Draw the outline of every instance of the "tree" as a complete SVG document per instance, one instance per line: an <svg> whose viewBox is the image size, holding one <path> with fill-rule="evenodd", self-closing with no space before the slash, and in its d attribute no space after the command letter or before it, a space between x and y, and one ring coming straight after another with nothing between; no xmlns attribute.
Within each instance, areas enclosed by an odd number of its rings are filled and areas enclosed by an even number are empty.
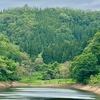
<svg viewBox="0 0 100 100"><path fill-rule="evenodd" d="M92 53L97 57L98 61L98 65L100 65L100 32L97 32L94 36L92 40L90 41L89 45L85 48L83 52L86 53Z"/></svg>
<svg viewBox="0 0 100 100"><path fill-rule="evenodd" d="M10 81L18 80L18 73L16 65L13 61L8 59L4 57L0 57L0 81L12 80Z"/></svg>
<svg viewBox="0 0 100 100"><path fill-rule="evenodd" d="M96 67L97 65L97 59L95 55L91 53L87 53L89 54L82 54L76 57L75 57L74 61L73 61L71 66L70 69L70 74L72 78L77 80L78 82L87 83L89 78L90 78L90 75L94 75L98 73L96 72L98 72Z"/></svg>

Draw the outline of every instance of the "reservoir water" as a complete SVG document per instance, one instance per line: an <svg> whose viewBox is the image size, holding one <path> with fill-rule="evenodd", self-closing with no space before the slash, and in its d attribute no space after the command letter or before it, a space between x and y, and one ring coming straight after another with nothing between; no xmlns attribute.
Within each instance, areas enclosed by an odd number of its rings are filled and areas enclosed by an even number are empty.
<svg viewBox="0 0 100 100"><path fill-rule="evenodd" d="M8 88L6 89L0 89L0 100L100 100L100 97L97 95L87 92L77 90L62 88Z"/></svg>

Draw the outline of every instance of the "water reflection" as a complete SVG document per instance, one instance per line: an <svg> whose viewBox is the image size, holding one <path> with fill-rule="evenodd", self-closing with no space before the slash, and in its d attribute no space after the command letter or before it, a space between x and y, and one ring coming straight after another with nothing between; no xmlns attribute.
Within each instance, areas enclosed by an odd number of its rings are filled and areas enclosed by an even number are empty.
<svg viewBox="0 0 100 100"><path fill-rule="evenodd" d="M96 96L86 92L75 90L68 89L52 88L9 88L11 89L7 89L1 92L0 93L0 100L100 100L96 98Z"/></svg>

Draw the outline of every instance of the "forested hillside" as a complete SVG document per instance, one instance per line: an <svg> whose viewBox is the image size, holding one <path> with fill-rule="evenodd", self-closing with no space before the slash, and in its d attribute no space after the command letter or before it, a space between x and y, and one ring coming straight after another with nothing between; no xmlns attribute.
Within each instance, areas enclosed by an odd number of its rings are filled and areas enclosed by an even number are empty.
<svg viewBox="0 0 100 100"><path fill-rule="evenodd" d="M34 7L32 8L25 5L24 7L18 8L14 8L6 10L1 11L0 14L0 32L9 38L9 42L5 42L9 44L8 46L4 43L3 42L3 46L5 46L5 51L0 50L0 56L2 57L2 54L6 54L4 56L6 56L8 60L9 59L14 61L14 63L18 63L19 68L21 69L19 75L20 75L24 74L24 69L26 73L28 73L27 68L30 69L29 67L33 68L30 70L34 71L34 67L36 71L40 71L41 70L41 66L35 65L33 63L38 57L39 54L41 54L44 63L49 65L43 65L42 67L46 74L46 75L50 72L51 74L50 78L54 78L56 77L55 73L52 72L53 70L58 71L57 63L54 62L63 63L66 61L72 61L75 56L79 55L83 52L85 52L84 48L88 45L90 41L93 37L96 32L99 31L100 27L100 11L89 11L75 10L67 8L51 8L39 9ZM94 57L94 61L95 60L94 64L95 66L97 60L95 59L99 59L99 54L97 58ZM57 66L55 68L49 67L50 71L48 71L48 66ZM42 80L46 78L44 74L42 78ZM90 58L93 56L90 51ZM58 75L61 72L57 72ZM8 50L9 45L11 46ZM12 51L14 48L15 52ZM100 63L99 60L98 63ZM79 81L81 81L80 78Z"/></svg>
<svg viewBox="0 0 100 100"><path fill-rule="evenodd" d="M43 52L42 56L45 63L51 63L55 61L61 62L65 62L67 60L72 60L74 56L80 54L84 48L88 43L88 42L91 38L97 31L99 27L100 21L100 12L98 11L93 12L91 11L86 11L76 10L65 8L47 8L45 9L31 8L26 5L24 7L20 8L16 8L5 10L4 11L0 13L0 32L8 36L11 42L17 45L19 45L21 51L24 52L28 53L32 59L34 61L39 53Z"/></svg>

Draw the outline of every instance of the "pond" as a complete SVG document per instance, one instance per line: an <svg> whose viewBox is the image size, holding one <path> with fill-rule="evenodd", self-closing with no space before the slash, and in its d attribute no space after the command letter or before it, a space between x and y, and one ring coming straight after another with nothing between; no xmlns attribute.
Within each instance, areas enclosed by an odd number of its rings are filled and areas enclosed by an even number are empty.
<svg viewBox="0 0 100 100"><path fill-rule="evenodd" d="M62 88L8 88L6 89L0 89L0 100L100 100L100 97L97 95L87 92L77 90Z"/></svg>

